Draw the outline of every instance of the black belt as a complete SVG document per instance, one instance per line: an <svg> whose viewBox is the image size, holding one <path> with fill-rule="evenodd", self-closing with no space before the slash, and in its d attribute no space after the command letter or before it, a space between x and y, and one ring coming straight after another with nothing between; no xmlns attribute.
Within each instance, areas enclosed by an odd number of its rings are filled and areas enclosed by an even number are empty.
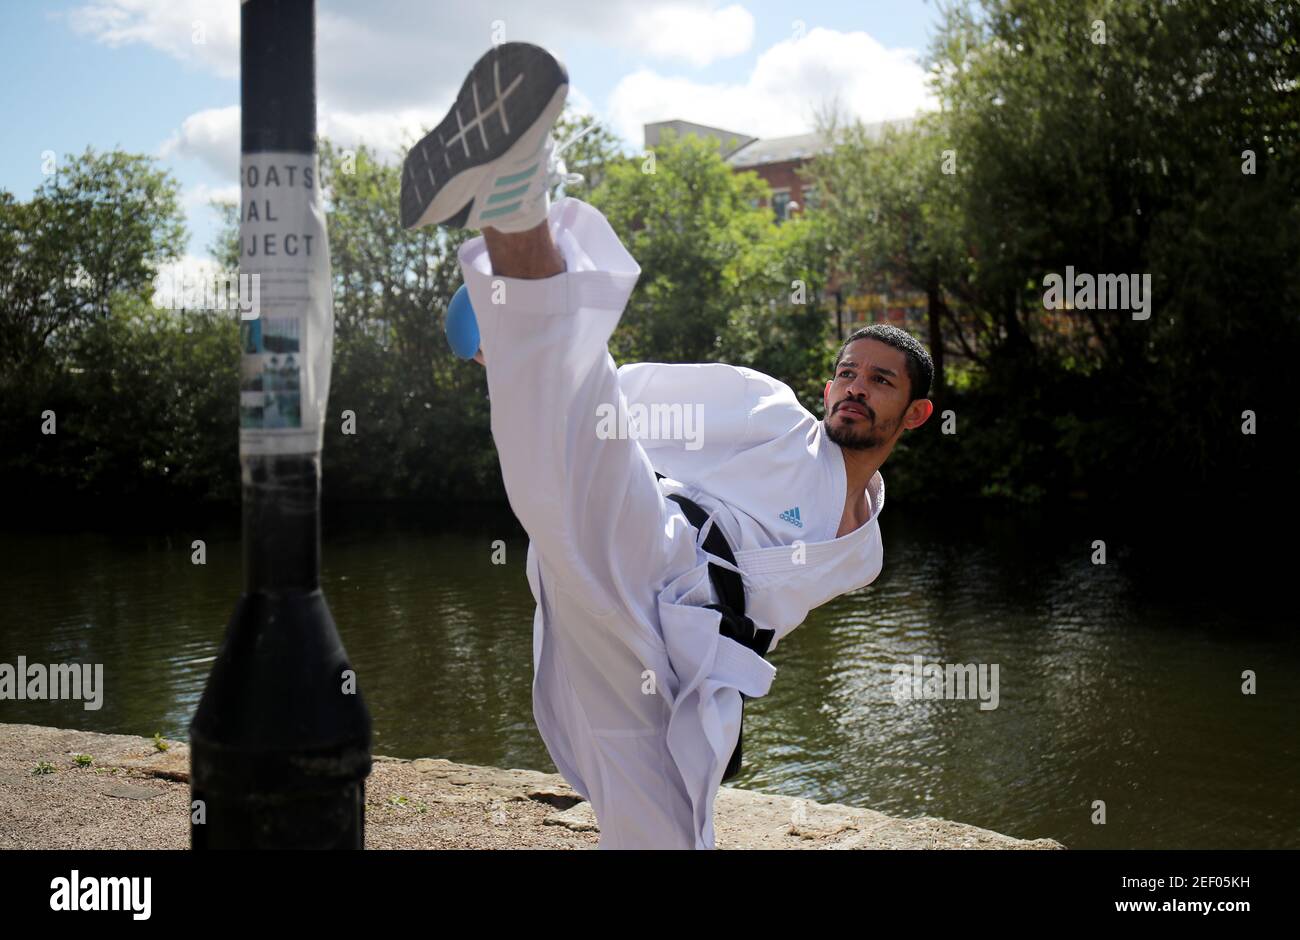
<svg viewBox="0 0 1300 940"><path fill-rule="evenodd" d="M736 572L710 562L708 568L710 578L721 603L703 605L707 608L718 610L722 616L719 627L720 634L740 643L765 658L774 634L773 629L758 629L750 618L745 615L745 599L742 579ZM719 526L714 524L703 542L703 550L735 565L734 554ZM666 497L677 502L692 525L701 531L708 520L708 513L694 501L680 494L672 494ZM747 696L741 692L741 727L735 748L722 778L724 782L739 773L742 757L744 703ZM665 475L656 472L656 480L663 479Z"/></svg>

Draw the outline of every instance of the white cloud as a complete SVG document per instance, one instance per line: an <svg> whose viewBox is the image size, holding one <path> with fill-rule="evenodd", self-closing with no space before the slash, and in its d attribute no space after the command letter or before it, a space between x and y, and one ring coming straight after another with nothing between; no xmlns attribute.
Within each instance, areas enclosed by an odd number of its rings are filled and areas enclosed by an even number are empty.
<svg viewBox="0 0 1300 940"><path fill-rule="evenodd" d="M354 112L325 108L318 126L319 133L337 146L349 148L364 144L371 148L382 161L395 162L404 157L406 151L418 138L424 128L431 127L441 119L453 102L450 97L437 107L385 112Z"/></svg>
<svg viewBox="0 0 1300 940"><path fill-rule="evenodd" d="M640 6L632 16L630 37L636 37L644 51L653 56L666 59L680 59L696 66L705 66L715 61L744 53L751 47L754 34L754 17L738 3L716 11L695 3L667 3Z"/></svg>
<svg viewBox="0 0 1300 940"><path fill-rule="evenodd" d="M331 107L324 100L320 104L319 133L337 146L348 148L364 144L370 147L382 161L399 162L406 150L422 133L440 120L452 103L452 95L429 107L384 111L351 111ZM236 105L201 111L187 117L180 128L163 143L159 151L159 157L199 160L224 180L238 180L240 141L240 107ZM576 114L595 114L595 109L589 99L577 86L570 86L569 101Z"/></svg>
<svg viewBox="0 0 1300 940"><path fill-rule="evenodd" d="M498 39L524 39L545 45L566 61L566 46L593 42L658 61L704 65L746 52L753 43L754 18L740 3L721 5L720 0L555 0L543 5L526 0L498 0L492 5L465 6L449 16L448 4L414 0L369 0L365 5L343 0L320 0L317 12L318 125L321 132L345 147L364 141L393 158L423 129L438 122L459 88L466 70L490 43ZM239 77L240 4L230 0L87 0L63 16L72 28L110 46L142 45L225 78ZM232 106L205 110L190 116L162 146L161 156L201 160L227 180L238 176L239 108ZM590 99L571 88L571 100L576 110L594 113Z"/></svg>
<svg viewBox="0 0 1300 940"><path fill-rule="evenodd" d="M238 183L215 186L204 183L199 183L186 189L183 195L183 201L188 208L207 208L212 201L222 202L239 203L241 196L240 187Z"/></svg>
<svg viewBox="0 0 1300 940"><path fill-rule="evenodd" d="M581 90L577 84L570 84L566 105L575 116L598 116L593 103L589 97Z"/></svg>
<svg viewBox="0 0 1300 940"><path fill-rule="evenodd" d="M400 0L373 0L365 5L321 0L317 15L318 129L344 148L367 142L383 157L398 159L411 140L440 120L459 89L466 70L503 29L505 40L525 38L548 46L564 60L566 43L596 41L658 59L704 64L746 51L753 41L754 18L737 3L719 8L713 0L610 0L594 5L585 0L554 0L544 7L524 0L499 0L493 7L459 9L449 17L445 4ZM226 77L238 77L240 20L239 5L232 0L90 0L64 16L75 29L111 46L144 45ZM239 144L239 107L235 105L195 112L162 144L160 156L200 160L224 179L237 179ZM572 86L569 100L579 113L595 113L591 100Z"/></svg>
<svg viewBox="0 0 1300 940"><path fill-rule="evenodd" d="M162 158L175 157L200 160L224 179L238 179L240 141L240 107L236 105L196 112L185 119L180 129L164 142L159 150Z"/></svg>
<svg viewBox="0 0 1300 940"><path fill-rule="evenodd" d="M400 158L422 128L431 126L439 120L451 103L449 99L438 107L387 112L352 112L323 107L318 132L340 147L354 147L362 143L371 147L382 159L393 161ZM240 106L203 110L187 117L179 129L160 146L159 157L198 160L224 180L237 180L240 152Z"/></svg>
<svg viewBox="0 0 1300 940"><path fill-rule="evenodd" d="M924 70L911 50L889 50L865 32L839 32L818 27L799 38L783 40L762 53L744 83L703 83L690 78L664 76L650 69L641 69L623 78L611 92L607 117L615 131L638 146L642 141L644 123L674 119L698 122L768 138L804 133L814 129L816 111L836 103L847 115L869 122L905 117L936 106L927 88Z"/></svg>
<svg viewBox="0 0 1300 940"><path fill-rule="evenodd" d="M368 143L381 158L399 160L407 145L446 113L470 64L496 39L524 39L547 46L567 63L569 48L589 55L593 43L627 62L628 71L610 94L602 116L621 137L639 147L644 123L679 118L770 138L811 131L816 111L835 101L849 115L870 122L913 115L918 109L935 107L915 52L888 48L864 32L840 32L820 27L777 43L761 53L744 81L701 82L695 69L751 50L755 19L741 4L718 0L553 0L543 5L524 0L494 0L493 5L459 4L421 0L319 0L317 15L318 128L343 148ZM190 65L230 79L239 76L239 4L231 0L85 0L65 17L73 28L106 44L148 46ZM240 109L237 104L192 113L161 146L160 156L201 161L223 185L238 179ZM570 89L570 104L578 113L596 114L592 100L575 86ZM196 187L191 217L205 207Z"/></svg>
<svg viewBox="0 0 1300 940"><path fill-rule="evenodd" d="M748 51L753 41L754 17L738 3L719 8L714 0L552 0L544 5L527 0L498 0L490 5L458 4L453 14L446 3L423 0L321 0L317 12L317 68L320 93L351 113L417 106L440 95L449 97L458 88L465 71L486 47L499 38L536 42L561 53L571 42L595 42L654 58L701 66ZM89 0L64 15L72 28L110 46L141 44L229 79L239 76L240 4L230 0Z"/></svg>
<svg viewBox="0 0 1300 940"><path fill-rule="evenodd" d="M225 283L217 279L221 273L220 266L212 259L187 254L176 261L163 263L158 266L152 282L152 303L156 306L169 309L195 309L217 307L213 295L218 295L215 299L222 299L218 293Z"/></svg>
<svg viewBox="0 0 1300 940"><path fill-rule="evenodd" d="M154 0L93 0L86 5L65 13L66 20L73 29L114 47L137 43L153 46L180 60L227 78L237 77L239 64L239 5L229 0L184 0L180 2L158 2Z"/></svg>

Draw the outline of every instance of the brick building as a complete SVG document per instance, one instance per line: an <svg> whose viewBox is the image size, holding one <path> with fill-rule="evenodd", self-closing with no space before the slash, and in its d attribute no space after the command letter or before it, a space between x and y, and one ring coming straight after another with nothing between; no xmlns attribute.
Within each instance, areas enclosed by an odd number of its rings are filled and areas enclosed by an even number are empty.
<svg viewBox="0 0 1300 940"><path fill-rule="evenodd" d="M761 139L745 133L678 120L644 124L645 147L650 150L657 144L663 131L669 128L679 136L692 135L716 141L722 158L737 172L753 171L769 185L772 191L770 203L778 224L805 208L816 208L818 196L815 187L805 185L797 172L819 153L827 152L830 145L821 135L813 133L777 138ZM842 338L856 329L874 322L889 322L925 337L927 308L925 295L881 281L870 284L853 284L834 276L821 294L823 302L832 311L838 335ZM878 137L888 125L907 126L908 121L878 123L867 126L868 134Z"/></svg>

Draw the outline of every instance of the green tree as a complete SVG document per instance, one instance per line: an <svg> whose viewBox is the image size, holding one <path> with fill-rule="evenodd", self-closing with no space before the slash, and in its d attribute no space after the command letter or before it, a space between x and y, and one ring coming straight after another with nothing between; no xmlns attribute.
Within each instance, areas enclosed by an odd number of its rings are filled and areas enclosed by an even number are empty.
<svg viewBox="0 0 1300 940"><path fill-rule="evenodd" d="M949 293L958 285L966 264L958 211L955 155L945 148L940 116L927 115L910 126L887 126L878 133L858 120L848 124L832 113L819 122L819 132L835 144L829 152L818 155L804 173L821 195L820 208L808 216L831 255L832 266L853 285L867 290L878 283L925 293L928 303L928 341L935 365L933 397L942 400L945 383L945 334L953 335L970 358L980 359L979 345L967 341L967 331L948 302Z"/></svg>
<svg viewBox="0 0 1300 940"><path fill-rule="evenodd" d="M771 228L740 260L740 292L716 351L718 360L749 366L786 382L810 411L821 415L824 382L833 375L832 332L826 297L829 255L821 233L804 213Z"/></svg>
<svg viewBox="0 0 1300 940"><path fill-rule="evenodd" d="M32 496L81 493L120 494L137 492L164 477L168 488L196 498L212 491L204 475L212 465L213 427L222 417L207 410L213 404L209 354L220 347L220 331L149 308L153 277L160 264L179 257L185 236L176 182L147 157L114 151L98 155L90 149L80 156L69 156L28 202L20 202L9 193L0 193L0 438L6 442L0 472L5 483ZM40 431L45 413L53 412L58 433L49 436Z"/></svg>
<svg viewBox="0 0 1300 940"><path fill-rule="evenodd" d="M141 295L118 293L109 315L82 330L69 353L69 381L73 402L60 429L61 455L51 466L82 492L99 498L148 497L195 503L232 503L238 500L238 320L228 311L181 311L155 307Z"/></svg>
<svg viewBox="0 0 1300 940"><path fill-rule="evenodd" d="M20 203L9 193L0 191L0 369L20 369L51 352L48 346L60 330L70 334L95 319L107 316L115 293L144 291L161 263L179 257L186 239L177 183L145 157L114 151L101 155L90 149L80 156L67 156L27 203Z"/></svg>
<svg viewBox="0 0 1300 940"><path fill-rule="evenodd" d="M938 489L1028 497L1077 491L1120 493L1161 479L1160 493L1184 496L1225 478L1261 482L1297 420L1276 404L1286 399L1282 369L1268 364L1268 353L1300 339L1300 226L1296 225L1300 172L1296 4L1257 0L1154 4L1133 0L1081 6L1071 0L987 0L948 7L929 56L941 112L920 121L915 131L879 145L854 140L825 162L824 223L846 268L901 277L927 291L926 263L959 315L942 318L955 350L976 366L953 401L964 429L957 458L909 466L909 481L931 480ZM1043 279L1068 267L1087 274L1151 275L1150 320L1115 310L1046 310ZM1243 410L1270 409L1277 436L1253 440L1240 431ZM951 153L955 173L937 177L935 153Z"/></svg>
<svg viewBox="0 0 1300 940"><path fill-rule="evenodd" d="M624 157L619 139L602 122L590 115L579 115L566 105L552 132L558 147L571 142L561 155L569 171L580 173L584 176L584 183L573 188L572 195L581 197L598 186L604 179L607 165Z"/></svg>
<svg viewBox="0 0 1300 940"><path fill-rule="evenodd" d="M708 361L716 359L732 313L752 295L745 276L753 270L755 248L776 234L770 211L756 206L767 194L767 186L752 173L734 174L711 143L692 136L677 138L669 133L656 147L653 158L630 158L608 165L604 182L591 193L589 201L602 211L641 268L640 280L610 344L616 360Z"/></svg>
<svg viewBox="0 0 1300 940"><path fill-rule="evenodd" d="M334 287L335 359L323 456L329 498L376 499L407 498L450 499L491 499L500 496L499 473L495 469L482 367L456 358L444 340L446 306L461 283L457 252L468 234L434 226L406 232L395 209L400 191L400 167L379 162L365 145L347 153L325 140L321 152ZM356 413L357 434L344 434L340 417L344 409Z"/></svg>

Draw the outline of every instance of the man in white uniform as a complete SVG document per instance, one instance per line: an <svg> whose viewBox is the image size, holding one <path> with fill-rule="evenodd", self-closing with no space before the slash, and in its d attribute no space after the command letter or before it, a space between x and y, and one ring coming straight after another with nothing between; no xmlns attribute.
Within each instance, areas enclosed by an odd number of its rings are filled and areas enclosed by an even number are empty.
<svg viewBox="0 0 1300 940"><path fill-rule="evenodd" d="M567 72L546 50L522 42L495 46L475 64L445 120L410 151L403 169L401 218L408 229L435 223L483 230L460 249L461 265L478 324L491 406L491 426L511 507L530 537L526 574L535 599L533 704L538 729L560 773L594 807L604 848L713 848L713 800L741 735L742 699L766 694L776 670L764 657L819 604L871 583L882 569L882 545L877 520L885 495L879 468L903 432L929 419L930 358L919 343L894 327L872 327L848 338L824 391L827 418L819 422L783 383L751 369L724 364L635 363L616 368L606 346L641 271L598 210L571 197L550 205L549 186L567 177L549 132L567 94ZM743 581L743 614L722 603L709 563ZM734 564L703 549L716 525L734 553ZM673 494L693 499L709 518L697 531Z"/></svg>

